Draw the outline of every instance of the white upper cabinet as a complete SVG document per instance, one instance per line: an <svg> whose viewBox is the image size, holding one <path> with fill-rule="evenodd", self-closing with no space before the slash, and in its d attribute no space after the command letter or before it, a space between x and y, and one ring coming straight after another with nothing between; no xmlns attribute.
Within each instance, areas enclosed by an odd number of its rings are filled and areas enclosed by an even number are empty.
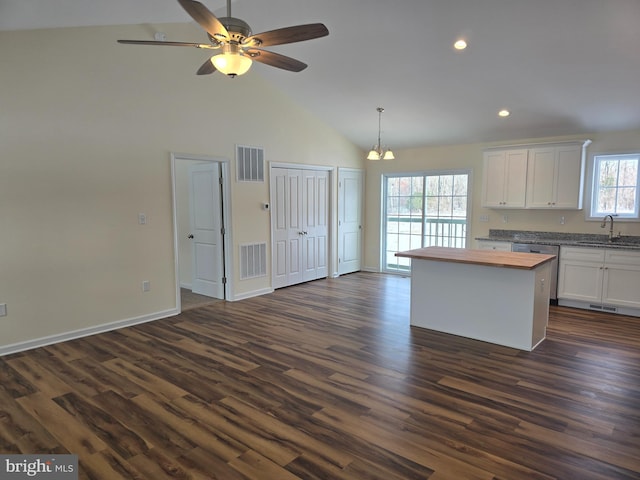
<svg viewBox="0 0 640 480"><path fill-rule="evenodd" d="M493 148L484 151L482 206L489 208L566 209L582 209L585 157L586 148L591 140L551 144L543 144Z"/></svg>
<svg viewBox="0 0 640 480"><path fill-rule="evenodd" d="M524 208L526 195L527 157L528 149L515 149L513 150L497 150L484 152L482 207L498 208Z"/></svg>
<svg viewBox="0 0 640 480"><path fill-rule="evenodd" d="M565 145L534 148L530 149L528 164L526 198L526 208L545 209L582 209L582 189L584 178L584 160L582 144Z"/></svg>

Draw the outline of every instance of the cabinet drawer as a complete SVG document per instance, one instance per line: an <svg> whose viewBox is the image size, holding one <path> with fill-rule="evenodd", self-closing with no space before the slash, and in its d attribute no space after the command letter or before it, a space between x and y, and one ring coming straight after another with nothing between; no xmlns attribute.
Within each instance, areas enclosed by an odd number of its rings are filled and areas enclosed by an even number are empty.
<svg viewBox="0 0 640 480"><path fill-rule="evenodd" d="M511 242L492 241L482 240L477 240L477 248L483 250L506 251L511 251Z"/></svg>
<svg viewBox="0 0 640 480"><path fill-rule="evenodd" d="M608 249L610 250L606 250L605 259L607 264L614 264L634 266L640 266L640 251L618 250Z"/></svg>
<svg viewBox="0 0 640 480"><path fill-rule="evenodd" d="M586 262L603 263L605 258L605 250L601 248L589 248L567 247L562 246L560 253L560 260L574 260Z"/></svg>

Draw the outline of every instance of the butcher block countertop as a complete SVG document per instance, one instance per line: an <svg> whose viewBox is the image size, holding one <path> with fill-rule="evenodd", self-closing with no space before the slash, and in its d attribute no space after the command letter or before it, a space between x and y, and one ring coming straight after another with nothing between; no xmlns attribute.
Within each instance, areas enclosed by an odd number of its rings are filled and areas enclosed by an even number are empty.
<svg viewBox="0 0 640 480"><path fill-rule="evenodd" d="M508 252L489 250L440 247L427 247L425 248L416 249L395 253L399 257L405 257L415 259L461 263L507 268L512 268L530 270L535 268L544 263L554 259L556 255L552 255L516 252Z"/></svg>

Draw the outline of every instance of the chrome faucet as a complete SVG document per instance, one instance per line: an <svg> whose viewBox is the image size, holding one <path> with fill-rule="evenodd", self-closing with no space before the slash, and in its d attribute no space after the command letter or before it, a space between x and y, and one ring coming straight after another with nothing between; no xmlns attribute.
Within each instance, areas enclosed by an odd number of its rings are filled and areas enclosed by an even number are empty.
<svg viewBox="0 0 640 480"><path fill-rule="evenodd" d="M614 227L614 219L612 215L606 215L603 219L603 220L600 226L602 228L606 228L607 218L611 219L610 220L609 241L613 241L621 237L619 232L618 235L614 235L613 231Z"/></svg>

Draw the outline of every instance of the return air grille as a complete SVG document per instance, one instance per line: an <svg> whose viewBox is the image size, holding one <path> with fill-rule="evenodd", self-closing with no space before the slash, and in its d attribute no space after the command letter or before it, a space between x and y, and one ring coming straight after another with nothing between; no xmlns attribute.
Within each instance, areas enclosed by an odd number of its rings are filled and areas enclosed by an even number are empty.
<svg viewBox="0 0 640 480"><path fill-rule="evenodd" d="M266 243L256 243L254 244L246 244L240 245L240 280L266 276Z"/></svg>
<svg viewBox="0 0 640 480"><path fill-rule="evenodd" d="M261 148L237 145L236 157L237 163L237 182L264 182L264 150Z"/></svg>

